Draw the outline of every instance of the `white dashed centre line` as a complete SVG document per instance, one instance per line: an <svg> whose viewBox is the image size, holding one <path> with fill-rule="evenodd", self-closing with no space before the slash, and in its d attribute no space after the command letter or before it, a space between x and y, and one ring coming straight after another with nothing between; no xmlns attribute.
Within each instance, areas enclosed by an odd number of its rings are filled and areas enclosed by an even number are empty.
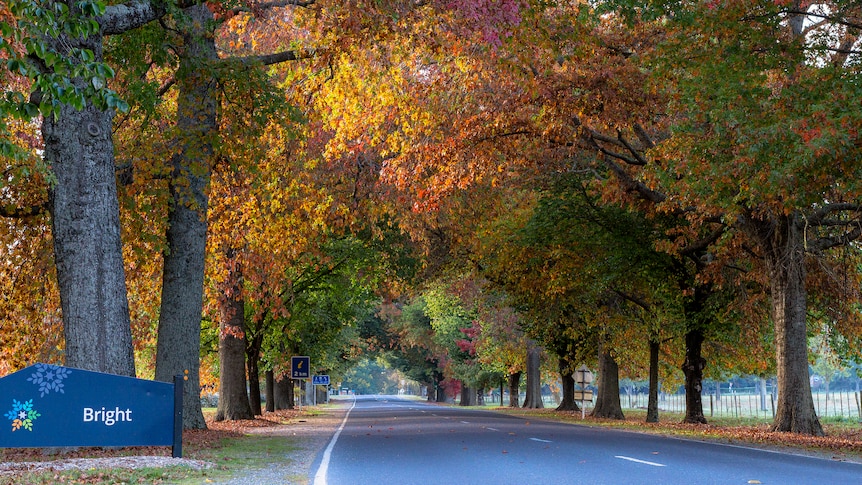
<svg viewBox="0 0 862 485"><path fill-rule="evenodd" d="M545 443L550 443L553 441L547 440L536 438L529 438L530 440Z"/></svg>
<svg viewBox="0 0 862 485"><path fill-rule="evenodd" d="M629 457L623 456L615 456L615 458L617 458L637 463L653 466L658 467L662 467L666 466L666 465L658 463L647 461Z"/></svg>

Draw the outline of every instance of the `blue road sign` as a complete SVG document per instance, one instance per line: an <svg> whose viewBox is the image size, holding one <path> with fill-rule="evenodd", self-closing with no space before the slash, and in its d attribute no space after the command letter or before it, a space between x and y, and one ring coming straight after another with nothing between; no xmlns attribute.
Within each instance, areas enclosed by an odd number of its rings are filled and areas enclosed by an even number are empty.
<svg viewBox="0 0 862 485"><path fill-rule="evenodd" d="M310 357L306 356L293 356L291 359L291 378L296 379L308 379L311 377L310 370Z"/></svg>
<svg viewBox="0 0 862 485"><path fill-rule="evenodd" d="M312 378L312 384L315 385L322 385L326 386L330 385L330 376L328 375L314 375Z"/></svg>
<svg viewBox="0 0 862 485"><path fill-rule="evenodd" d="M181 411L182 394L176 393L177 380L171 384L39 363L4 377L0 379L0 431L0 448L37 447L128 446L177 446L175 425L182 422ZM181 453L181 440L178 448L174 451ZM183 381L178 378L180 390ZM176 401L179 394L179 411Z"/></svg>

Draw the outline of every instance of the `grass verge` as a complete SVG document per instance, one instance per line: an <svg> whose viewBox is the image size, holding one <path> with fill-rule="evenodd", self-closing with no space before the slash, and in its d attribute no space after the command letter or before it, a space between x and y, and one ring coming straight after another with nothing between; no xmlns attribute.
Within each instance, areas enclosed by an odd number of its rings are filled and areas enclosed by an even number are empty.
<svg viewBox="0 0 862 485"><path fill-rule="evenodd" d="M212 410L204 410L208 429L185 431L183 440L184 458L206 461L214 465L209 468L199 470L185 466L174 466L155 468L116 468L77 470L0 473L0 485L20 485L77 484L100 485L133 484L204 484L226 479L241 471L265 466L276 460L283 460L301 445L296 437L256 435L248 434L252 428L282 426L321 413L315 410L304 408L302 412L294 410L278 411L253 420L217 423L212 421ZM0 450L0 462L44 462L59 461L75 458L107 458L127 456L170 456L170 449L163 446L114 449L90 448L56 451L30 449Z"/></svg>

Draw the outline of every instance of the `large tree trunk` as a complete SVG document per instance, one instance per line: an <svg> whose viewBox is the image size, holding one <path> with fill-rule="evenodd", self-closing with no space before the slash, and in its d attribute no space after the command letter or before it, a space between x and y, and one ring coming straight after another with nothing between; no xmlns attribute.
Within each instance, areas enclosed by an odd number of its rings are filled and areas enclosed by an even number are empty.
<svg viewBox="0 0 862 485"><path fill-rule="evenodd" d="M704 339L703 333L698 329L690 329L685 335L686 354L682 368L685 378L686 412L683 423L707 424L703 411L702 398L702 389L703 371L706 365L706 361L702 356L702 346Z"/></svg>
<svg viewBox="0 0 862 485"><path fill-rule="evenodd" d="M522 407L527 408L538 409L544 407L541 394L541 348L533 344L529 347L527 355L526 366L527 375L526 380L526 393L525 400Z"/></svg>
<svg viewBox="0 0 862 485"><path fill-rule="evenodd" d="M215 417L215 421L250 419L254 417L250 405L247 390L245 359L246 349L244 315L244 298L242 294L242 270L235 251L229 250L226 255L227 266L225 280L219 286L219 311L220 315L219 330L219 356L220 382L218 406Z"/></svg>
<svg viewBox="0 0 862 485"><path fill-rule="evenodd" d="M596 400L596 404L590 415L594 417L625 420L621 407L620 399L619 376L618 365L613 357L609 352L602 350L599 355L599 366L598 395Z"/></svg>
<svg viewBox="0 0 862 485"><path fill-rule="evenodd" d="M659 341L654 339L649 341L649 393L646 420L647 423L659 422L658 396L659 378L658 368L660 345Z"/></svg>
<svg viewBox="0 0 862 485"><path fill-rule="evenodd" d="M43 117L41 130L44 142L43 157L50 166L56 182L49 188L49 208L52 218L52 235L65 339L65 364L69 367L134 377L135 371L128 302L122 253L111 119L113 112L99 110L88 100L82 111L63 104L57 113ZM120 34L136 28L164 15L164 8L153 2L142 2L134 5L109 5L99 19L100 32L89 37L61 35L59 39L47 39L52 44L46 50L64 54L76 47L92 52L94 64L103 62L103 35ZM82 93L92 88L92 79L72 78L71 83ZM81 21L86 20L78 7L68 3ZM62 79L69 73L61 73Z"/></svg>
<svg viewBox="0 0 862 485"><path fill-rule="evenodd" d="M574 398L575 386L575 381L572 371L565 360L561 358L559 360L559 369L561 377L562 395L562 399L556 410L559 411L579 411L580 409Z"/></svg>
<svg viewBox="0 0 862 485"><path fill-rule="evenodd" d="M508 375L508 385L510 396L509 403L509 407L517 408L519 403L520 381L521 376L521 372L514 372Z"/></svg>
<svg viewBox="0 0 862 485"><path fill-rule="evenodd" d="M461 397L459 405L462 406L476 406L476 397L477 393L475 388L467 386L462 384Z"/></svg>
<svg viewBox="0 0 862 485"><path fill-rule="evenodd" d="M768 219L747 219L747 228L756 238L762 247L769 278L772 319L774 323L774 333L776 354L778 399L772 430L822 436L823 430L815 411L809 380L806 318L807 302L804 237L804 221L797 213Z"/></svg>
<svg viewBox="0 0 862 485"><path fill-rule="evenodd" d="M43 120L44 158L51 166L56 182L49 190L54 252L64 327L66 366L127 376L135 375L129 312L122 254L111 120L111 113L103 111L88 103L81 111L63 104L57 116L46 116ZM68 44L92 50L96 62L103 62L102 37L98 35L85 39L62 39L55 41L57 52L67 52ZM73 79L73 83L83 91L87 89L88 79Z"/></svg>
<svg viewBox="0 0 862 485"><path fill-rule="evenodd" d="M284 377L275 381L274 392L274 410L289 409L294 409L294 380L284 375Z"/></svg>
<svg viewBox="0 0 862 485"><path fill-rule="evenodd" d="M177 76L179 91L177 111L177 128L180 135L180 151L172 159L172 172L170 186L172 200L168 218L167 243L164 259L162 298L158 334L156 369L156 380L170 381L175 374L187 375L184 399L183 420L185 429L206 428L201 410L199 392L200 328L203 298L204 264L206 248L208 198L206 194L210 179L213 139L217 132L216 99L214 95L216 80L209 66L217 57L214 41L210 31L214 21L212 13L203 3L183 10L190 18L182 24L188 29L183 33L184 44L180 56L180 66Z"/></svg>

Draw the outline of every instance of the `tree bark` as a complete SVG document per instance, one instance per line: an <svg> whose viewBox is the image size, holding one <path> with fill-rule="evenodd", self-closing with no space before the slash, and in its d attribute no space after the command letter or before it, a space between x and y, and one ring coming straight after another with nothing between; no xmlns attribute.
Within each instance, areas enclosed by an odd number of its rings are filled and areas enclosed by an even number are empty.
<svg viewBox="0 0 862 485"><path fill-rule="evenodd" d="M462 384L461 397L459 405L462 406L476 406L476 389Z"/></svg>
<svg viewBox="0 0 862 485"><path fill-rule="evenodd" d="M556 410L559 411L580 411L580 408L577 404L574 398L575 386L575 380L573 376L573 373L565 360L561 358L559 360L559 369L561 377L562 395L562 399Z"/></svg>
<svg viewBox="0 0 862 485"><path fill-rule="evenodd" d="M190 18L183 23L186 29L183 33L184 45L180 52L180 65L178 73L177 127L180 134L180 151L172 159L172 173L170 181L171 203L168 220L167 247L164 257L163 284L157 348L156 379L166 381L178 373L187 373L188 379L184 401L184 429L206 428L200 406L199 392L200 328L203 300L204 263L206 250L208 189L213 152L213 139L217 131L216 100L213 94L217 83L208 63L218 58L211 30L214 21L212 13L203 3L183 10Z"/></svg>
<svg viewBox="0 0 862 485"><path fill-rule="evenodd" d="M618 365L613 357L609 352L602 350L599 356L599 370L598 393L595 406L590 415L594 417L624 420L625 418L621 408L620 398L619 377Z"/></svg>
<svg viewBox="0 0 862 485"><path fill-rule="evenodd" d="M261 392L260 381L259 360L246 360L248 378L248 383L249 403L252 414L256 416L264 414L262 413Z"/></svg>
<svg viewBox="0 0 862 485"><path fill-rule="evenodd" d="M245 355L250 389L249 390L249 399L252 412L256 415L262 415L262 410L260 396L260 358L263 339L262 325L258 324L254 335L249 340L247 335L247 346L245 350ZM270 407L272 402L270 394L272 392L270 380L272 379L272 372L267 370L266 377L266 403L267 411L273 411Z"/></svg>
<svg viewBox="0 0 862 485"><path fill-rule="evenodd" d="M49 190L49 197L54 251L64 328L66 366L133 377L135 372L129 311L122 253L111 119L112 114L101 110L88 103L81 111L67 105L61 107L57 116L46 116L43 121L44 158L51 166L56 182ZM66 43L93 51L95 62L103 62L102 37L97 35L86 39L62 39L54 41L58 52L66 52ZM84 91L89 80L72 79L73 85Z"/></svg>
<svg viewBox="0 0 862 485"><path fill-rule="evenodd" d="M744 221L746 229L759 243L765 258L770 287L771 314L773 318L776 355L778 396L775 419L772 426L772 430L820 436L824 434L815 410L809 380L806 314L807 308L804 219L797 213L775 216L770 219L749 218Z"/></svg>
<svg viewBox="0 0 862 485"><path fill-rule="evenodd" d="M656 340L649 340L649 393L646 420L649 423L655 423L659 422L658 396L659 378L658 369L659 359L660 343Z"/></svg>
<svg viewBox="0 0 862 485"><path fill-rule="evenodd" d="M689 329L685 335L686 355L682 367L685 377L686 412L683 423L706 424L707 422L703 412L702 397L702 389L703 371L706 365L706 361L702 356L702 346L704 339L702 331L698 329Z"/></svg>
<svg viewBox="0 0 862 485"><path fill-rule="evenodd" d="M541 348L533 344L528 349L526 364L527 375L526 386L526 393L525 400L522 407L524 408L539 409L544 407L541 394Z"/></svg>
<svg viewBox="0 0 862 485"><path fill-rule="evenodd" d="M215 417L215 421L253 419L247 388L245 358L246 347L244 317L244 298L242 294L242 270L235 251L229 250L226 255L227 264L225 281L220 284L219 305L220 320L219 325L219 380L220 384L218 405Z"/></svg>
<svg viewBox="0 0 862 485"><path fill-rule="evenodd" d="M275 381L274 392L274 410L289 409L294 409L294 380L286 376Z"/></svg>
<svg viewBox="0 0 862 485"><path fill-rule="evenodd" d="M519 398L520 384L521 372L514 372L508 375L508 385L510 396L509 403L509 407L518 408Z"/></svg>
<svg viewBox="0 0 862 485"><path fill-rule="evenodd" d="M271 370L266 370L265 375L266 412L275 412L275 385L274 372Z"/></svg>

